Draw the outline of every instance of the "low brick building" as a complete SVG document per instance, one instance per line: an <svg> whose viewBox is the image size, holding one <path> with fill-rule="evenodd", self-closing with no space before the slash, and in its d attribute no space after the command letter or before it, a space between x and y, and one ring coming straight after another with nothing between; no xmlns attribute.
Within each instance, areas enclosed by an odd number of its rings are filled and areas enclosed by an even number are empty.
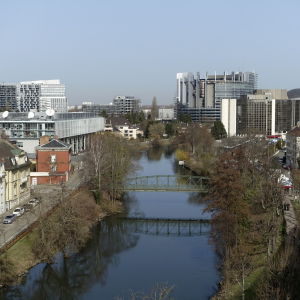
<svg viewBox="0 0 300 300"><path fill-rule="evenodd" d="M55 139L47 141L44 136L42 141L41 139L41 145L36 147L36 172L31 172L31 184L60 183L63 179L66 182L69 178L69 173L71 169L71 145L59 140Z"/></svg>

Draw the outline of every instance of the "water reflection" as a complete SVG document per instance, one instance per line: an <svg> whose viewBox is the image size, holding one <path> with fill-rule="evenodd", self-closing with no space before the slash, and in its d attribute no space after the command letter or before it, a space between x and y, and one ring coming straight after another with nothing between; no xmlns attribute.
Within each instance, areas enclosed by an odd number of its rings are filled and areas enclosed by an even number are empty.
<svg viewBox="0 0 300 300"><path fill-rule="evenodd" d="M205 233L209 228L204 224L198 227L191 223L170 222L165 224L161 222L136 224L128 226L117 217L113 216L108 218L95 227L92 238L81 252L69 258L59 257L58 263L50 265L40 264L33 268L20 284L13 287L0 290L0 299L111 299L121 294L123 290L131 288L135 291L146 289L151 283L167 281L178 286L175 299L206 299L213 291L213 287L218 279L218 275L215 266L215 257L208 244ZM130 192L123 195L124 216L156 218L176 218L209 219L209 213L202 215L203 204L203 195L195 193L159 192ZM189 175L193 173L177 164L172 152L167 147L152 149L135 155L135 159L139 161L144 169L136 176L171 175Z"/></svg>
<svg viewBox="0 0 300 300"><path fill-rule="evenodd" d="M110 265L115 266L119 264L119 254L136 246L140 237L136 234L121 221L113 216L102 222L94 229L93 238L81 252L69 258L60 258L57 264L45 265L41 273L35 278L34 274L17 287L2 289L0 293L1 299L79 299L81 295L86 293L95 283L105 286L108 275L108 269Z"/></svg>
<svg viewBox="0 0 300 300"><path fill-rule="evenodd" d="M162 156L162 153L163 155L166 151L166 148L164 147L160 147L158 148L150 148L147 152L147 156L149 161L154 160L154 161L158 161L161 160Z"/></svg>
<svg viewBox="0 0 300 300"><path fill-rule="evenodd" d="M206 194L198 193L189 193L188 199L188 203L195 206L201 206L205 203L204 200L204 198L208 195L205 193Z"/></svg>

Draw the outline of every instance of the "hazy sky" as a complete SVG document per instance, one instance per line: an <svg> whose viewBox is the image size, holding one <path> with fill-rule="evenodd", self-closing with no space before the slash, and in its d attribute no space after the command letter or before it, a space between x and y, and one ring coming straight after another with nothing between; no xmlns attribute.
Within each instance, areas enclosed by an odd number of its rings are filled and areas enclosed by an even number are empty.
<svg viewBox="0 0 300 300"><path fill-rule="evenodd" d="M300 1L261 1L186 0L124 0L120 1L108 0L49 0L1 0L0 82L15 83L22 81L45 79L59 79L65 84L69 105L80 104L87 101L97 103L109 103L117 95L133 95L142 99L142 104L150 104L155 95L159 104L171 104L176 90L176 72L200 72L201 78L207 70L210 74L237 71L255 71L258 75L258 88L278 88L291 89L300 87L299 76L299 19Z"/></svg>

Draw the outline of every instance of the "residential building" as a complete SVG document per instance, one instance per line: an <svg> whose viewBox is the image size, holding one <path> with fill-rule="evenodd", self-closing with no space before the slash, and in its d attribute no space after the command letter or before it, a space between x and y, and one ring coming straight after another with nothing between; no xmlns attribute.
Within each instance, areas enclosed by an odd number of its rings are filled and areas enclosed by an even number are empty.
<svg viewBox="0 0 300 300"><path fill-rule="evenodd" d="M107 117L106 120L105 131L114 131L120 133L124 138L129 139L136 139L138 136L138 134L142 134L140 135L143 136L144 132L138 127L132 125L126 118L122 117Z"/></svg>
<svg viewBox="0 0 300 300"><path fill-rule="evenodd" d="M248 71L246 72L232 72L230 75L225 72L221 75L208 75L207 71L203 79L200 78L200 74L198 71L195 79L193 73L177 73L177 94L175 98L175 117L178 117L180 113L190 114L193 122L212 122L221 118L221 99L238 99L241 95L252 94L257 85L257 74Z"/></svg>
<svg viewBox="0 0 300 300"><path fill-rule="evenodd" d="M127 113L131 113L132 111L137 112L139 112L141 109L141 100L136 98L133 96L116 96L113 101L116 116L124 115Z"/></svg>
<svg viewBox="0 0 300 300"><path fill-rule="evenodd" d="M40 137L45 136L52 138L56 136L61 140L71 145L71 150L73 154L86 149L86 141L89 135L99 131L104 131L104 118L98 116L94 113L85 113L81 112L73 113L55 113L54 115L50 115L43 112L39 112L34 114L30 113L18 113L0 114L0 131L2 130L11 139L16 140L18 146L29 154L35 155L35 147L39 145Z"/></svg>
<svg viewBox="0 0 300 300"><path fill-rule="evenodd" d="M296 167L300 165L300 122L298 122L296 127L287 133L287 138L286 140L287 144L286 159L286 163L292 167L293 168L298 168Z"/></svg>
<svg viewBox="0 0 300 300"><path fill-rule="evenodd" d="M40 184L50 183L51 184L56 183L67 182L69 179L69 173L71 169L71 145L59 140L55 139L49 140L49 137L44 136L41 140L40 145L36 147L36 172L31 172L31 184L35 185Z"/></svg>
<svg viewBox="0 0 300 300"><path fill-rule="evenodd" d="M6 211L19 205L26 200L27 200L30 195L30 165L31 163L28 158L26 152L18 148L7 141L3 139L0 139L0 186L1 199L0 206L0 215Z"/></svg>
<svg viewBox="0 0 300 300"><path fill-rule="evenodd" d="M48 80L30 81L26 81L16 84L0 84L0 107L4 107L9 104L10 109L14 111L18 110L20 112L44 112L48 109L52 109L57 112L67 112L68 105L67 100L65 93L65 84L60 84L60 80Z"/></svg>

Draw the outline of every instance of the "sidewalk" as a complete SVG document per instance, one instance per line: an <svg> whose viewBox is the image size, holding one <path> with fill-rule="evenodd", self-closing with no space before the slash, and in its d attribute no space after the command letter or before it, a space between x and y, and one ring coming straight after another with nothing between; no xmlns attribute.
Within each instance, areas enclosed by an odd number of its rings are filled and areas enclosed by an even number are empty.
<svg viewBox="0 0 300 300"><path fill-rule="evenodd" d="M289 245L291 245L294 232L295 225L297 225L297 220L295 215L294 208L292 201L294 198L294 196L289 196L288 194L284 196L284 203L289 204L290 204L289 210L284 210L284 214L286 221L286 246Z"/></svg>

